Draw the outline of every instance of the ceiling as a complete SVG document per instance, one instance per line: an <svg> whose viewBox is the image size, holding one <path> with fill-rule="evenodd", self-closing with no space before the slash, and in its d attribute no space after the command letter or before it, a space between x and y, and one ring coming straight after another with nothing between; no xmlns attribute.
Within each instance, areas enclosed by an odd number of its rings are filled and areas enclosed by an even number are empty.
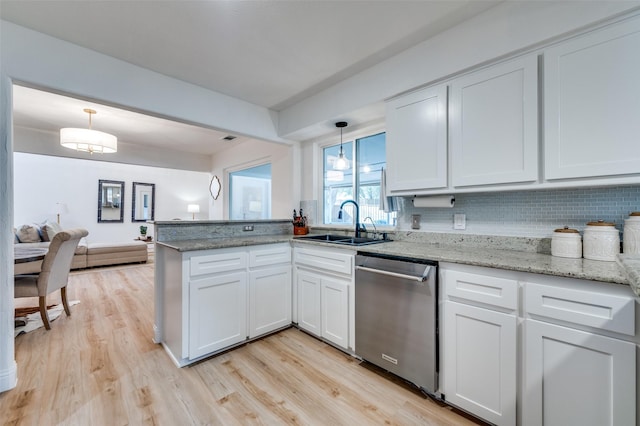
<svg viewBox="0 0 640 426"><path fill-rule="evenodd" d="M230 134L221 131L156 117L100 104L25 87L15 85L13 89L13 117L14 125L44 131L57 132L64 127L89 128L89 115L82 110L88 108L95 110L96 114L92 116L92 129L101 131L115 135L120 143L126 143L197 154L211 155L252 139L239 135L232 141L222 140Z"/></svg>
<svg viewBox="0 0 640 426"><path fill-rule="evenodd" d="M177 0L151 1L0 0L0 17L5 20L199 86L278 111L325 89L493 6L500 1L466 0L424 1L382 0L361 1L301 0L297 1ZM220 132L177 124L154 118L143 119L141 115L93 104L98 112L94 128L116 134L123 140L143 144L171 144L174 134L164 136L168 129L182 130L183 150L210 154L229 145L219 143ZM82 108L91 107L85 102L76 102L71 98L57 100L49 94L40 99L21 100L22 92L16 95L16 124L28 127L44 126L49 130L67 125L59 120L71 120L67 112L76 111L79 118L74 127L88 122ZM138 127L135 132L123 130L133 123ZM119 121L111 131L110 116ZM48 107L47 102L58 102L58 109ZM24 96L38 96L25 90ZM197 143L204 137L207 142Z"/></svg>

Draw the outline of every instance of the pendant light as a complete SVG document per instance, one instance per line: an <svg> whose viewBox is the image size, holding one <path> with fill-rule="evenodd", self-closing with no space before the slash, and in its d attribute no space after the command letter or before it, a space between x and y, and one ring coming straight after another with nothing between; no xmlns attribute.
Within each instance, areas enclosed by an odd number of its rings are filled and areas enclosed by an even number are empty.
<svg viewBox="0 0 640 426"><path fill-rule="evenodd" d="M110 134L91 129L92 121L92 115L98 113L94 110L90 109L84 109L83 111L89 114L89 129L75 128L64 128L60 129L60 144L64 147L90 153L113 153L117 152L117 137Z"/></svg>
<svg viewBox="0 0 640 426"><path fill-rule="evenodd" d="M340 149L338 159L334 160L333 169L336 170L345 170L349 169L349 160L345 157L343 149L343 130L341 130L349 124L346 122L342 121L335 123L335 127L340 128Z"/></svg>

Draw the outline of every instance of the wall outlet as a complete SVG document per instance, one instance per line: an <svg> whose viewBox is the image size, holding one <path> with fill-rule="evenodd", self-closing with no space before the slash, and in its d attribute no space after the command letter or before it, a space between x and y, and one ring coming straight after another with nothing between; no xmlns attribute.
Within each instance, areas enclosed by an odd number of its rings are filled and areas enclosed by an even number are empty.
<svg viewBox="0 0 640 426"><path fill-rule="evenodd" d="M420 227L421 215L417 214L415 214L411 216L411 228L414 229L420 229Z"/></svg>
<svg viewBox="0 0 640 426"><path fill-rule="evenodd" d="M254 226L252 225L244 225L243 230L244 231L252 231L254 230Z"/></svg>
<svg viewBox="0 0 640 426"><path fill-rule="evenodd" d="M463 230L466 229L466 215L464 214L454 214L454 220L453 229L459 230Z"/></svg>

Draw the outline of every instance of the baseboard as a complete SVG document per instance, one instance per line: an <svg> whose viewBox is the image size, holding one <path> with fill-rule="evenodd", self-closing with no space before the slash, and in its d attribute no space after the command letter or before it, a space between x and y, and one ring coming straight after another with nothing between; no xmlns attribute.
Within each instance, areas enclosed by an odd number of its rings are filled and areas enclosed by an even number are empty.
<svg viewBox="0 0 640 426"><path fill-rule="evenodd" d="M0 371L0 392L4 392L14 388L17 384L17 365L15 361L13 361L9 369L4 370Z"/></svg>

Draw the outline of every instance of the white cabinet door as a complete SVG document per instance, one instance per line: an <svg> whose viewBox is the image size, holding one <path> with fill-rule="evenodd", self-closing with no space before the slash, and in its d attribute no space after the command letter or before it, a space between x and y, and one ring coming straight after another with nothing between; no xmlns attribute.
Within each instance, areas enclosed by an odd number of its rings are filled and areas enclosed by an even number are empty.
<svg viewBox="0 0 640 426"><path fill-rule="evenodd" d="M636 19L572 39L544 51L545 143L545 179L557 179L632 174L640 174L640 144L638 140L640 128L640 27Z"/></svg>
<svg viewBox="0 0 640 426"><path fill-rule="evenodd" d="M538 177L537 62L536 56L530 56L499 64L459 78L452 81L449 108L450 136L450 144L452 155L452 182L454 187L536 181Z"/></svg>
<svg viewBox="0 0 640 426"><path fill-rule="evenodd" d="M321 282L322 337L331 342L345 349L348 349L349 339L349 281L334 278L322 277Z"/></svg>
<svg viewBox="0 0 640 426"><path fill-rule="evenodd" d="M298 296L298 323L299 327L309 332L318 336L322 336L321 327L321 278L317 275L308 272L304 270L298 269L296 275L296 281Z"/></svg>
<svg viewBox="0 0 640 426"><path fill-rule="evenodd" d="M241 272L191 279L189 285L189 358L193 359L243 341L247 338L247 307L246 272Z"/></svg>
<svg viewBox="0 0 640 426"><path fill-rule="evenodd" d="M288 325L291 323L291 265L283 265L256 271L249 272L249 287L250 291L249 302L249 337L253 338L259 336Z"/></svg>
<svg viewBox="0 0 640 426"><path fill-rule="evenodd" d="M388 190L394 192L427 189L443 188L447 186L447 150L446 117L447 89L445 85L420 90L390 101L386 104L386 120L387 130L386 137L387 181Z"/></svg>
<svg viewBox="0 0 640 426"><path fill-rule="evenodd" d="M529 319L525 323L524 377L523 425L550 425L613 426L634 425L636 416L636 346L632 343Z"/></svg>
<svg viewBox="0 0 640 426"><path fill-rule="evenodd" d="M499 425L514 425L516 421L516 335L517 321L516 316L463 304L447 301L444 308L444 358L442 362L445 380L443 387L443 392L447 401L492 423Z"/></svg>

